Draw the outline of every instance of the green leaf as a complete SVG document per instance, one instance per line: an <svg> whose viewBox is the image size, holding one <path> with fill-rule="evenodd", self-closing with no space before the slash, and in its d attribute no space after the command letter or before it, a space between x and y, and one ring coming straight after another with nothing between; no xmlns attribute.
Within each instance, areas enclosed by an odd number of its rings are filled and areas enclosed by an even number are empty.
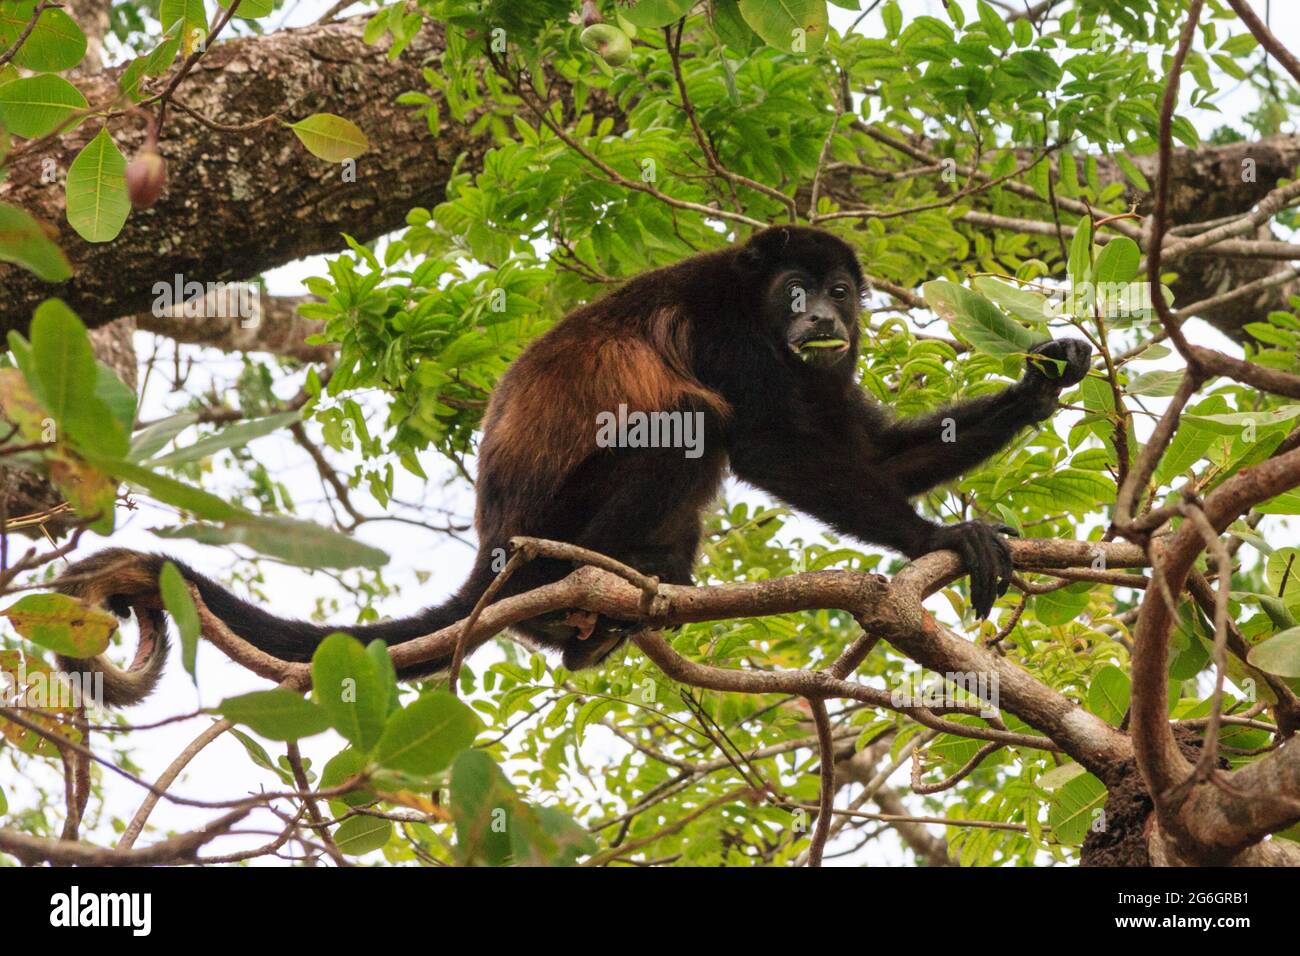
<svg viewBox="0 0 1300 956"><path fill-rule="evenodd" d="M1150 192L1150 186L1148 180L1129 156L1124 151L1118 151L1113 154L1113 158L1120 169L1132 185L1139 191L1146 193Z"/></svg>
<svg viewBox="0 0 1300 956"><path fill-rule="evenodd" d="M82 238L91 243L108 242L119 234L130 212L131 207L125 180L126 161L105 127L81 151L70 166L67 177L67 220Z"/></svg>
<svg viewBox="0 0 1300 956"><path fill-rule="evenodd" d="M1282 600L1271 595L1260 594L1255 597L1261 608L1274 626L1284 632L1298 626L1296 618Z"/></svg>
<svg viewBox="0 0 1300 956"><path fill-rule="evenodd" d="M478 716L465 704L445 691L436 691L424 695L389 718L372 757L384 767L425 776L434 774L446 768L459 753L472 745L481 725Z"/></svg>
<svg viewBox="0 0 1300 956"><path fill-rule="evenodd" d="M276 688L271 690L253 692L226 699L217 707L221 715L232 722L244 724L260 735L269 739L283 741L295 740L321 733L330 727L329 715L322 709L298 694L283 688Z"/></svg>
<svg viewBox="0 0 1300 956"><path fill-rule="evenodd" d="M165 561L159 576L159 589L165 608L177 626L181 642L183 666L193 679L197 677L195 667L198 640L201 629L200 618L187 581L172 561Z"/></svg>
<svg viewBox="0 0 1300 956"><path fill-rule="evenodd" d="M1097 672L1088 687L1088 709L1114 726L1119 726L1129 706L1131 691L1131 682L1129 676L1121 669L1113 665L1107 665Z"/></svg>
<svg viewBox="0 0 1300 956"><path fill-rule="evenodd" d="M109 612L90 607L73 597L57 593L28 594L5 609L0 615L8 619L19 634L34 643L64 655L76 658L91 658L103 652L117 628L117 619Z"/></svg>
<svg viewBox="0 0 1300 956"><path fill-rule="evenodd" d="M37 220L21 209L0 202L0 261L8 262L24 267L46 282L60 282L72 277L72 267L63 252Z"/></svg>
<svg viewBox="0 0 1300 956"><path fill-rule="evenodd" d="M275 763L262 745L252 737L237 728L232 728L227 732L239 741L252 761L257 765L269 770L275 774L288 786L294 786L294 779L291 773Z"/></svg>
<svg viewBox="0 0 1300 956"><path fill-rule="evenodd" d="M1103 283L1124 284L1133 281L1137 276L1138 267L1141 257L1140 249L1132 239L1122 236L1113 239L1103 247L1097 258L1094 269L1094 281L1099 284Z"/></svg>
<svg viewBox="0 0 1300 956"><path fill-rule="evenodd" d="M1051 90L1060 84L1062 76L1061 68L1046 51L1030 49L1016 52L1007 57L1002 66L1010 75L1026 79L1039 90Z"/></svg>
<svg viewBox="0 0 1300 956"><path fill-rule="evenodd" d="M752 29L768 44L783 52L803 54L817 51L824 43L829 27L829 20L825 0L739 0L740 13Z"/></svg>
<svg viewBox="0 0 1300 956"><path fill-rule="evenodd" d="M900 33L903 22L903 16L896 0L888 0L881 10L882 21L886 29L886 35L891 38L896 38Z"/></svg>
<svg viewBox="0 0 1300 956"><path fill-rule="evenodd" d="M1069 762L1048 770L1039 776L1036 782L1039 787L1046 791L1051 792L1063 786L1076 777L1085 772L1085 768L1075 762Z"/></svg>
<svg viewBox="0 0 1300 956"><path fill-rule="evenodd" d="M1068 272L1073 286L1078 287L1089 281L1092 268L1092 218L1086 214L1080 218L1073 240L1070 246L1068 261Z"/></svg>
<svg viewBox="0 0 1300 956"><path fill-rule="evenodd" d="M1180 370L1161 370L1157 369L1136 376L1128 384L1125 389L1128 394L1135 395L1161 397L1169 397L1175 394L1182 381L1184 373Z"/></svg>
<svg viewBox="0 0 1300 956"><path fill-rule="evenodd" d="M1257 505L1255 510L1265 514L1300 515L1300 491L1292 490L1281 494Z"/></svg>
<svg viewBox="0 0 1300 956"><path fill-rule="evenodd" d="M236 18L251 20L258 19L270 15L274 10L274 0L243 0L235 14ZM218 0L221 9L228 9L232 0Z"/></svg>
<svg viewBox="0 0 1300 956"><path fill-rule="evenodd" d="M312 657L313 700L330 715L332 727L362 752L368 752L380 738L385 727L390 697L390 690L375 661L357 639L343 633L330 634L319 646Z"/></svg>
<svg viewBox="0 0 1300 956"><path fill-rule="evenodd" d="M328 761L322 771L320 784L323 789L332 789L342 786L348 781L364 773L369 765L366 756L352 747L348 747L337 754ZM371 788L359 786L355 789L330 798L330 805L335 815L342 815L349 807L362 805L373 802L377 796Z"/></svg>
<svg viewBox="0 0 1300 956"><path fill-rule="evenodd" d="M994 46L1001 50L1007 50L1012 44L1012 34L1001 14L994 10L983 0L978 0L977 9L979 20Z"/></svg>
<svg viewBox="0 0 1300 956"><path fill-rule="evenodd" d="M1277 548L1269 555L1266 563L1265 572L1270 592L1283 602L1294 613L1300 613L1300 548L1292 547Z"/></svg>
<svg viewBox="0 0 1300 956"><path fill-rule="evenodd" d="M597 844L590 834L566 813L552 807L528 807L517 809L510 819L514 825L510 827L512 856L514 864L522 866L538 865L571 866L581 857L596 852Z"/></svg>
<svg viewBox="0 0 1300 956"><path fill-rule="evenodd" d="M1248 662L1259 670L1282 677L1291 678L1300 678L1300 627L1295 627L1278 633L1251 648L1247 656Z"/></svg>
<svg viewBox="0 0 1300 956"><path fill-rule="evenodd" d="M53 74L42 74L9 81L0 86L0 123L12 133L23 138L35 139L56 131L79 110L85 110L89 103L76 87L61 77Z"/></svg>
<svg viewBox="0 0 1300 956"><path fill-rule="evenodd" d="M1024 321L1042 325L1048 320L1048 301L1044 295L1027 289L1017 287L992 277L982 276L972 280L972 287L977 292Z"/></svg>
<svg viewBox="0 0 1300 956"><path fill-rule="evenodd" d="M710 7L714 27L721 42L736 51L747 52L757 45L759 40L740 14L737 0L714 0Z"/></svg>
<svg viewBox="0 0 1300 956"><path fill-rule="evenodd" d="M512 852L511 840L512 818L519 802L517 794L498 766L485 752L468 749L457 757L451 773L451 808L457 835L457 855L462 864L481 862L491 866L501 866L509 860Z"/></svg>
<svg viewBox="0 0 1300 956"><path fill-rule="evenodd" d="M197 47L198 43L207 37L208 25L203 0L160 0L158 16L161 22L164 33L170 33L173 29L177 29L185 54L189 54Z"/></svg>
<svg viewBox="0 0 1300 956"><path fill-rule="evenodd" d="M1099 779L1089 772L1075 777L1054 792L1048 816L1053 838L1065 845L1080 845L1105 802L1107 795L1106 789Z"/></svg>
<svg viewBox="0 0 1300 956"><path fill-rule="evenodd" d="M376 671L385 689L387 700L385 714L391 714L400 708L399 692L397 682L397 677L387 643L380 639L376 639L366 646L366 653L375 663Z"/></svg>
<svg viewBox="0 0 1300 956"><path fill-rule="evenodd" d="M179 528L153 530L161 537L190 539L213 545L241 544L260 552L302 567L324 568L380 567L389 561L386 553L349 536L321 526L276 515L259 515L228 507L226 513L219 516L208 513L200 516L224 521L223 525L190 525ZM183 500L163 499L198 513L195 506L200 500L186 493ZM176 491L183 488L203 496L207 494L173 482Z"/></svg>
<svg viewBox="0 0 1300 956"><path fill-rule="evenodd" d="M1043 594L1035 595L1034 600L1035 614L1040 623L1049 626L1061 626L1075 619L1087 605L1090 594L1090 587L1087 583L1081 582Z"/></svg>
<svg viewBox="0 0 1300 956"><path fill-rule="evenodd" d="M181 46L182 33L179 27L164 36L156 47L147 54L137 57L128 65L119 78L119 88L136 103L143 98L138 87L145 76L158 76L165 72L175 60Z"/></svg>
<svg viewBox="0 0 1300 956"><path fill-rule="evenodd" d="M297 410L268 416L229 426L192 444L166 455L147 461L148 466L154 468L165 468L201 460L221 450L245 446L251 441L302 419L302 412Z"/></svg>
<svg viewBox="0 0 1300 956"><path fill-rule="evenodd" d="M158 421L137 433L132 439L128 456L131 461L138 463L148 459L162 449L186 428L198 422L199 417L196 413L185 412Z"/></svg>
<svg viewBox="0 0 1300 956"><path fill-rule="evenodd" d="M31 325L31 353L36 378L31 383L36 397L59 425L79 448L91 454L114 456L124 453L128 446L127 434L114 410L100 395L100 375L85 327L81 321L60 299L49 299L37 307Z"/></svg>
<svg viewBox="0 0 1300 956"><path fill-rule="evenodd" d="M368 140L359 127L342 117L327 113L317 113L289 126L311 154L329 162L337 163L358 157L369 148Z"/></svg>
<svg viewBox="0 0 1300 956"><path fill-rule="evenodd" d="M1179 607L1170 640L1169 663L1168 667L1170 680L1177 687L1184 681L1193 679L1206 667L1210 659L1210 645L1207 641L1212 637L1210 624L1198 607L1188 601Z"/></svg>
<svg viewBox="0 0 1300 956"><path fill-rule="evenodd" d="M1244 32L1225 39L1220 48L1222 52L1238 57L1251 53L1257 48L1258 42L1250 32Z"/></svg>
<svg viewBox="0 0 1300 956"><path fill-rule="evenodd" d="M220 521L250 517L248 513L219 497L166 476L157 474L135 463L87 453L87 459L98 469L142 488L159 501L176 507L201 518Z"/></svg>
<svg viewBox="0 0 1300 956"><path fill-rule="evenodd" d="M115 371L102 362L96 360L95 394L105 405L124 435L129 435L134 427L136 407L136 393L118 377Z"/></svg>
<svg viewBox="0 0 1300 956"><path fill-rule="evenodd" d="M1270 409L1255 411L1209 414L1185 415L1183 419L1194 421L1220 434L1233 436L1241 434L1246 427L1261 429L1277 426L1285 426L1300 415L1300 404L1289 404Z"/></svg>
<svg viewBox="0 0 1300 956"><path fill-rule="evenodd" d="M933 280L922 285L922 292L929 307L949 324L954 331L980 351L999 356L1024 354L1046 338L1030 331L1008 317L989 301L957 284L946 280Z"/></svg>
<svg viewBox="0 0 1300 956"><path fill-rule="evenodd" d="M651 28L659 28L674 23L689 12L691 7L695 5L695 0L633 0L633 2L620 6L617 11L631 23L638 27Z"/></svg>
<svg viewBox="0 0 1300 956"><path fill-rule="evenodd" d="M357 815L349 818L337 827L333 834L334 842L343 854L354 856L380 849L387 844L393 835L394 829L392 822L383 818L366 815Z"/></svg>
<svg viewBox="0 0 1300 956"><path fill-rule="evenodd" d="M31 32L10 62L36 73L55 73L70 69L81 62L87 47L87 38L70 15L60 8L47 8L42 13ZM0 52L10 49L27 27L36 8L37 0L22 0L17 3L8 0L0 6Z"/></svg>

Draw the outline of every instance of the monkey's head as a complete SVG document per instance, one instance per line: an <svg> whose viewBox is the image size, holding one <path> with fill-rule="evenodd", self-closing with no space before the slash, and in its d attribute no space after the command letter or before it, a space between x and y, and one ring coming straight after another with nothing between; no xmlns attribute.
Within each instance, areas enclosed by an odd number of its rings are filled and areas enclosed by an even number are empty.
<svg viewBox="0 0 1300 956"><path fill-rule="evenodd" d="M860 335L859 310L864 287L862 272L852 248L830 233L806 227L782 226L759 231L743 248L740 262L753 273L762 297L759 310L763 328L795 362L813 371L851 374L855 364Z"/></svg>

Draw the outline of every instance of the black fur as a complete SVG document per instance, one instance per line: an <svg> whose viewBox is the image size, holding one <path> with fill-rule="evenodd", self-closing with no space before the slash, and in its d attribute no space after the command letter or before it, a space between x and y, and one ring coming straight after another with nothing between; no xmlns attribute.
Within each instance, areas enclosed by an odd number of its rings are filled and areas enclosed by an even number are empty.
<svg viewBox="0 0 1300 956"><path fill-rule="evenodd" d="M394 645L464 618L494 577L513 535L559 539L608 554L670 583L689 584L700 533L700 514L713 500L728 463L737 476L862 542L887 546L912 558L939 548L958 551L970 572L972 604L982 618L1009 583L1012 563L999 529L977 522L939 525L916 515L908 498L958 476L1001 449L1019 430L1052 414L1060 388L1079 382L1088 367L1089 347L1080 341L1047 342L1036 351L1065 363L1032 364L1021 381L1003 391L916 418L894 421L854 384L863 275L850 247L830 234L809 228L777 227L760 232L746 243L638 276L612 294L576 310L530 346L503 376L489 406L479 460L477 514L480 552L467 581L450 601L408 619L341 630ZM286 660L307 661L321 638L340 628L278 619L183 566L211 610L249 643ZM681 448L608 448L596 446L596 414L615 411L621 402L633 409L699 412L705 424L703 454L689 459ZM606 656L626 635L627 626L601 619L587 638L572 621L556 615L517 628L532 643L562 651L566 667L589 666ZM556 580L573 569L562 561L540 560L524 565L500 594L504 597ZM952 420L956 441L943 441L946 420ZM433 672L447 663L435 660L415 673Z"/></svg>

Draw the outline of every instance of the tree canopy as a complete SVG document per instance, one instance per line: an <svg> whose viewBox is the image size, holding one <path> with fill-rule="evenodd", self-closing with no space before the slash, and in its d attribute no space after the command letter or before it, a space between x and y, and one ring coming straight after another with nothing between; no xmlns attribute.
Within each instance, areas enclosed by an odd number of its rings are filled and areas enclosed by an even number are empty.
<svg viewBox="0 0 1300 956"><path fill-rule="evenodd" d="M0 370L0 593L0 735L0 852L22 862L241 862L260 858L394 864L787 866L888 861L934 866L1300 863L1300 567L1300 270L1296 228L1300 61L1248 0L883 0L370 0L301 12L277 0L6 0L0 7L0 306L9 351ZM859 381L870 398L903 416L1006 387L1039 341L1070 334L1094 345L1094 367L1051 422L919 505L939 520L985 519L1014 528L1015 585L985 622L973 618L959 558L942 551L911 562L843 538L732 482L709 515L694 588L668 586L552 542L519 541L518 561L558 554L588 565L558 585L484 605L467 621L393 651L331 636L308 666L267 659L219 624L173 566L133 605L169 611L183 670L198 682L200 637L267 684L237 695L206 674L199 695L165 700L166 716L198 737L177 756L149 743L160 725L57 700L54 655L126 657L153 637L148 613L132 627L50 587L64 561L111 545L179 552L277 612L311 592L307 610L341 625L390 615L395 597L426 605L461 581L469 552L430 549L468 536L475 453L487 397L512 359L565 314L636 275L788 221L829 229L855 248L869 280ZM656 622L598 670L571 673L508 638L512 621L572 606ZM225 792L196 795L177 777L231 736L241 745ZM399 687L393 669L457 645L483 648L457 676ZM294 295L274 269L313 256Z"/></svg>

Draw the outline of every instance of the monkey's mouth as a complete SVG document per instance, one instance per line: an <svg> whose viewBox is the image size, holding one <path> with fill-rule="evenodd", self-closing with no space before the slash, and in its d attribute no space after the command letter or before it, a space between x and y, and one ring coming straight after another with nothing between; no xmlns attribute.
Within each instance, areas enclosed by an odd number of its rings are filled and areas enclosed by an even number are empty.
<svg viewBox="0 0 1300 956"><path fill-rule="evenodd" d="M814 335L791 344L792 350L802 358L806 360L822 356L838 354L848 350L850 343L845 339L837 336L819 335Z"/></svg>

